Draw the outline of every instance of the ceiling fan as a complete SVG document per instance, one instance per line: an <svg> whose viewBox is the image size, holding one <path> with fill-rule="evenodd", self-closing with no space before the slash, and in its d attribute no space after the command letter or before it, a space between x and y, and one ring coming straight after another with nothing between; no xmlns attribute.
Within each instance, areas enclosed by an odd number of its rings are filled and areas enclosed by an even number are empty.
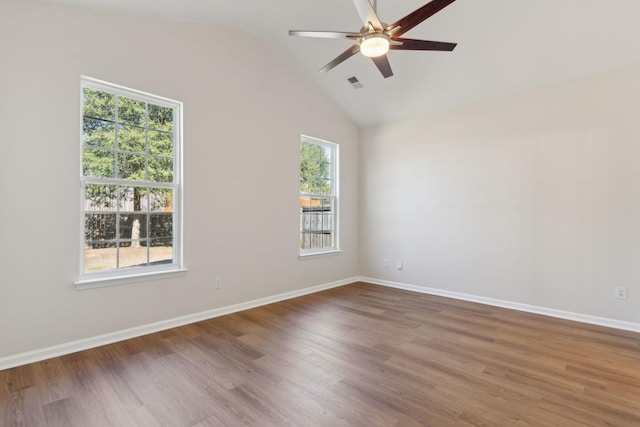
<svg viewBox="0 0 640 427"><path fill-rule="evenodd" d="M353 0L354 4L361 19L363 26L359 32L309 31L290 30L288 35L293 36L342 39L356 40L356 43L322 68L319 71L327 72L360 51L365 56L370 57L385 78L391 77L393 72L386 54L390 50L443 51L451 51L456 47L456 43L451 43L432 41L401 38L400 36L421 23L455 1L456 0L433 0L389 26L381 21L376 14L375 1L373 6L368 0Z"/></svg>

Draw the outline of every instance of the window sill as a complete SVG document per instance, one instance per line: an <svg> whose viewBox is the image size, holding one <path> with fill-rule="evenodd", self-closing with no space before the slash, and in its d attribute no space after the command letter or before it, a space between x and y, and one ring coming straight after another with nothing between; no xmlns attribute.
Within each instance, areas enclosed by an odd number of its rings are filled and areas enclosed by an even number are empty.
<svg viewBox="0 0 640 427"><path fill-rule="evenodd" d="M74 284L77 290L83 290L110 286L114 286L133 283L155 280L166 279L177 277L184 276L188 270L181 268L176 268L176 269L139 273L128 275L120 275L116 277L104 277L86 278L76 281Z"/></svg>
<svg viewBox="0 0 640 427"><path fill-rule="evenodd" d="M331 250L314 252L302 253L299 254L299 259L303 260L304 259L308 259L318 257L332 256L337 255L343 251L341 250L337 249L335 250Z"/></svg>

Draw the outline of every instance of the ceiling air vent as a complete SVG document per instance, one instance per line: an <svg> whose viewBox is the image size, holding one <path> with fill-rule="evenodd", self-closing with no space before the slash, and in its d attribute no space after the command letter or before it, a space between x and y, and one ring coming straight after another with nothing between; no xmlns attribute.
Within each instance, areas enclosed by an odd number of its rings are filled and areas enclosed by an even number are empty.
<svg viewBox="0 0 640 427"><path fill-rule="evenodd" d="M347 78L348 82L356 89L360 89L364 87L363 86L357 78L358 77L352 76L354 77Z"/></svg>

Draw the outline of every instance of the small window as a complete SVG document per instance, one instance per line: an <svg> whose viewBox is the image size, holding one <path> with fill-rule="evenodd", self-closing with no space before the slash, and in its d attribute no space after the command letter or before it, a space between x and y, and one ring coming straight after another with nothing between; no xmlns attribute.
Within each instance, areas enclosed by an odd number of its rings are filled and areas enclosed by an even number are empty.
<svg viewBox="0 0 640 427"><path fill-rule="evenodd" d="M337 213L338 201L337 197L338 191L338 145L302 135L300 145L300 255L338 251Z"/></svg>
<svg viewBox="0 0 640 427"><path fill-rule="evenodd" d="M181 242L181 121L181 103L152 95L87 78L82 78L81 164L82 236L81 281L87 281L182 269Z"/></svg>

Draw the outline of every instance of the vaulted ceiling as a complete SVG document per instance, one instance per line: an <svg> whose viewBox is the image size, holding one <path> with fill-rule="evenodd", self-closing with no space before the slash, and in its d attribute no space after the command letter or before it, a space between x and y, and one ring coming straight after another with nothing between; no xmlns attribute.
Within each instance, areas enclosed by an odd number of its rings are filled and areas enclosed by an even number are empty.
<svg viewBox="0 0 640 427"><path fill-rule="evenodd" d="M361 126L365 126L438 110L573 79L640 62L640 0L459 0L404 35L404 37L459 43L453 52L418 52L392 51L388 55L395 75L387 80L382 77L370 59L356 55L327 73L318 73L319 69L354 43L348 40L316 39L287 36L289 30L359 31L361 23L351 0L54 0L41 0L49 2L94 6L244 29L264 40L316 84ZM383 22L391 23L423 5L428 0L378 0L378 14ZM346 79L355 75L364 86L355 90Z"/></svg>

